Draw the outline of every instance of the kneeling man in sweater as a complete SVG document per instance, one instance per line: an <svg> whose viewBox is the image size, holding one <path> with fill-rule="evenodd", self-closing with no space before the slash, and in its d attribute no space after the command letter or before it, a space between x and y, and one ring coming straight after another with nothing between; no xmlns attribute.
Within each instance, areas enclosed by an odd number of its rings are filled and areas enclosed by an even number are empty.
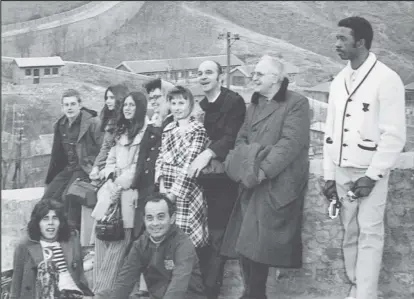
<svg viewBox="0 0 414 299"><path fill-rule="evenodd" d="M116 283L112 290L108 290L100 294L96 294L98 298L128 299L128 298L136 282L143 273L151 299L206 299L197 255L194 247L188 236L175 225L175 205L164 194L156 193L147 198L144 218L146 230L133 244L129 254L118 275Z"/></svg>

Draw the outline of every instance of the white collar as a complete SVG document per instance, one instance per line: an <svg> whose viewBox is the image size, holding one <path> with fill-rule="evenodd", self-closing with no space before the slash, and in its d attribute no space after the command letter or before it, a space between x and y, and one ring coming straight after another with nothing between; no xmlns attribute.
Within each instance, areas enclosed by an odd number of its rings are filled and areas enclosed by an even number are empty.
<svg viewBox="0 0 414 299"><path fill-rule="evenodd" d="M60 243L56 241L52 242L48 242L46 241L40 240L40 243L42 247L59 247L60 245Z"/></svg>
<svg viewBox="0 0 414 299"><path fill-rule="evenodd" d="M357 75L361 74L365 74L371 68L373 64L377 59L375 54L371 52L369 52L369 54L365 61L356 69L355 70L351 67L351 63L349 60L346 67L346 69L348 76L351 76L351 74L356 73Z"/></svg>

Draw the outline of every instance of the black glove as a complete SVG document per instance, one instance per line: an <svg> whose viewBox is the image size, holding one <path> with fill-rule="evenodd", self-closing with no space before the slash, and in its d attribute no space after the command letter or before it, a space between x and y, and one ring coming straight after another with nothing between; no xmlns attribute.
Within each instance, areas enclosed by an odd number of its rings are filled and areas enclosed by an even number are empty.
<svg viewBox="0 0 414 299"><path fill-rule="evenodd" d="M356 198L365 197L367 197L371 192L375 185L376 181L366 176L360 178L351 186L350 190L355 194Z"/></svg>
<svg viewBox="0 0 414 299"><path fill-rule="evenodd" d="M334 180L328 180L328 182L327 180L323 189L323 193L328 200L331 201L335 195L337 198L337 194L336 183Z"/></svg>

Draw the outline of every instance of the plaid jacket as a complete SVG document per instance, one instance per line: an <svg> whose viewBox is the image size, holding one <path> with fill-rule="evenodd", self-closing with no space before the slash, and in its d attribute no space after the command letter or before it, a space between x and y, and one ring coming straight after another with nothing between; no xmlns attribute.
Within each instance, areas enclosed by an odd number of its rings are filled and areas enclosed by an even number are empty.
<svg viewBox="0 0 414 299"><path fill-rule="evenodd" d="M191 239L196 247L206 245L208 241L207 216L207 205L203 197L202 189L195 179L188 176L188 170L190 165L194 160L205 148L208 141L207 133L202 124L193 117L190 117L190 128L184 133L180 132L177 122L172 122L165 127L162 136L161 149L156 162L155 173L155 182L159 182L160 177L163 177L165 188L167 189L177 197L177 203L176 223Z"/></svg>

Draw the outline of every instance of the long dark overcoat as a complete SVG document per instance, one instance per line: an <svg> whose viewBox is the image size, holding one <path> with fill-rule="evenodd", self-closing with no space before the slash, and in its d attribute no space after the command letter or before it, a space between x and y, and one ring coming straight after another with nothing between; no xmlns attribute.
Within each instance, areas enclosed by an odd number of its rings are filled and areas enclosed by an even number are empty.
<svg viewBox="0 0 414 299"><path fill-rule="evenodd" d="M308 99L287 89L288 82L286 78L281 88L260 113L254 113L258 107L258 94L253 94L251 103L248 108L245 120L236 140L236 147L240 144L250 144L255 142L270 147L270 152L259 165L267 177L258 185L249 189L241 187L238 199L231 216L222 247L222 254L229 257L236 257L240 254L254 261L277 267L287 267L292 268L301 267L302 261L301 227L304 195L307 186L309 167L308 153L310 140L310 113Z"/></svg>

